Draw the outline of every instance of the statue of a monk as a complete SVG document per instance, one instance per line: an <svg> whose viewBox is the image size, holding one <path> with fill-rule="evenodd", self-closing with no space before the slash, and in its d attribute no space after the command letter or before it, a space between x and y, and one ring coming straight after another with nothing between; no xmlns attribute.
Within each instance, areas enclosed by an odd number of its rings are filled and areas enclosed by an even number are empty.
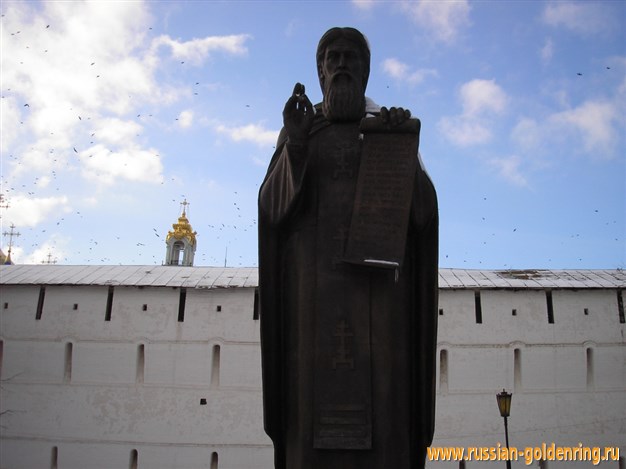
<svg viewBox="0 0 626 469"><path fill-rule="evenodd" d="M314 107L305 94L304 85L297 84L283 111L284 125L259 196L259 248L262 364L263 372L264 426L275 447L275 469L415 469L424 467L426 447L430 445L434 431L436 338L438 284L438 213L435 190L420 160L412 166L416 168L407 198L410 206L403 258L396 269L358 265L343 261L353 211L363 144L360 123L364 117L379 118L392 128L410 119L410 112L402 108L380 108L364 95L370 68L370 50L366 38L354 28L333 28L322 36L317 51L317 67L324 101Z"/></svg>

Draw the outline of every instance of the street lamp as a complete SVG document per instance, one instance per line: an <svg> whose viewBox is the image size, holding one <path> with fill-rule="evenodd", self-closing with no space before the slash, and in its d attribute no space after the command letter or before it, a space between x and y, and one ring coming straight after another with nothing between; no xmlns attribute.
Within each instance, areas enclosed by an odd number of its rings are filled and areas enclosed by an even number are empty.
<svg viewBox="0 0 626 469"><path fill-rule="evenodd" d="M507 469L511 469L511 465L509 448L508 429L508 424L507 419L510 413L512 394L507 392L503 389L504 390L496 395L498 407L501 415L504 419L505 437L508 456L509 456L506 462Z"/></svg>

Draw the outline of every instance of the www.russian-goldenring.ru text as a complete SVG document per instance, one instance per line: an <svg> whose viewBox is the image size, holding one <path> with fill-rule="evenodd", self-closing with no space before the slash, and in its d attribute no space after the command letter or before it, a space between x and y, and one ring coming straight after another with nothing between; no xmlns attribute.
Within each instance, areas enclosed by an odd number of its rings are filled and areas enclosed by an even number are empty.
<svg viewBox="0 0 626 469"><path fill-rule="evenodd" d="M427 447L427 453L428 461L504 461L509 460L514 461L523 460L526 465L530 465L535 461L589 461L596 465L603 461L619 461L619 447L587 447L580 443L576 446L571 447L542 443L541 446L520 448L503 446L499 443L493 447Z"/></svg>

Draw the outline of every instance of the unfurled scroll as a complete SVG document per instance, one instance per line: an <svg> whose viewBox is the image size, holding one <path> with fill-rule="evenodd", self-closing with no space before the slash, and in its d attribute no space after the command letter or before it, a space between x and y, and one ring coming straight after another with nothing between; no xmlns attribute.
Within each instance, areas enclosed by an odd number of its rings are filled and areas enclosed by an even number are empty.
<svg viewBox="0 0 626 469"><path fill-rule="evenodd" d="M419 119L411 119L398 126L392 127L383 123L380 117L362 119L363 147L358 176L356 194L351 223L348 235L345 257L346 262L393 269L398 269L401 265L404 255L416 168L418 161L420 123Z"/></svg>

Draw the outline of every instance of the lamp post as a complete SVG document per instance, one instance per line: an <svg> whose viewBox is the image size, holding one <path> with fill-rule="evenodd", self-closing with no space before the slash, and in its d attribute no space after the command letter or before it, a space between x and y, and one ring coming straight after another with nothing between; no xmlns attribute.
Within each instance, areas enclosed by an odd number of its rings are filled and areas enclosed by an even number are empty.
<svg viewBox="0 0 626 469"><path fill-rule="evenodd" d="M511 469L511 465L509 448L508 429L508 424L507 419L510 414L510 410L511 404L512 394L507 392L503 389L504 390L496 395L498 407L501 415L504 419L505 436L507 451L509 457L506 462L507 469Z"/></svg>

